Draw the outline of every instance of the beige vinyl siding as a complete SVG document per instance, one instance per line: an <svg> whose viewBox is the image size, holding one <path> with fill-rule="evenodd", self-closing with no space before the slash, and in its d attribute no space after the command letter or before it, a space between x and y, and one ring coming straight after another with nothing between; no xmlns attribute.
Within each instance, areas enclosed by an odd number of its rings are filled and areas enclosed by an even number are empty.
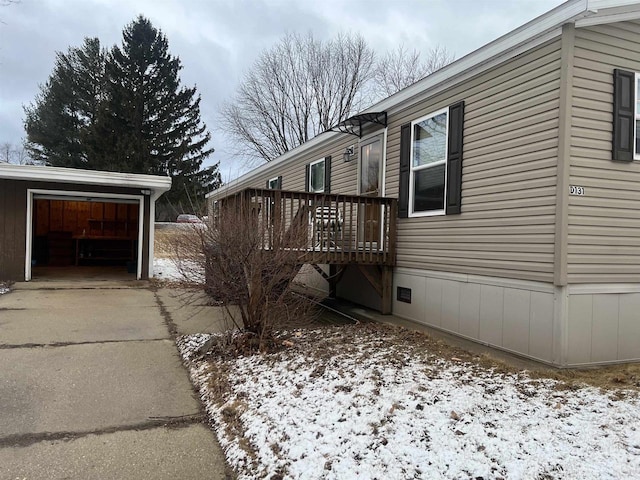
<svg viewBox="0 0 640 480"><path fill-rule="evenodd" d="M553 281L555 210L560 68L560 38L517 57L460 85L391 116L388 133L386 184L388 196L397 196L398 188L400 126L460 100L465 100L462 200L462 214L456 215L409 218L398 221L398 267L405 267L549 282Z"/></svg>
<svg viewBox="0 0 640 480"><path fill-rule="evenodd" d="M283 164L275 163L255 177L238 182L231 182L229 187L212 195L209 200L212 201L232 194L247 188L265 188L267 180L274 178L280 175L283 177L282 184L282 190L299 191L305 191L305 165L328 156L332 156L332 170L331 193L357 194L357 157L349 163L343 163L343 154L346 147L358 143L358 138L352 135L343 135L327 143L322 144L312 151L298 156Z"/></svg>
<svg viewBox="0 0 640 480"><path fill-rule="evenodd" d="M640 162L622 163L612 161L613 70L619 68L640 72L640 22L625 22L576 29L575 47L570 179L570 184L586 187L585 196L569 196L568 257L568 283L640 282L640 188Z"/></svg>

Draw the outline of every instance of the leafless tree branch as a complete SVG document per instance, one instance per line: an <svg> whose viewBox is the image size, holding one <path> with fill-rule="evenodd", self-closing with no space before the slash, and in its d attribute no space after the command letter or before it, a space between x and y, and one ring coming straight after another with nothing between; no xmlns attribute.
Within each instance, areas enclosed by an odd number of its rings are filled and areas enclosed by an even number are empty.
<svg viewBox="0 0 640 480"><path fill-rule="evenodd" d="M389 96L407 87L447 65L453 61L455 56L444 47L438 45L427 52L424 58L420 51L406 49L405 45L400 45L397 49L389 52L380 59L376 65L374 76L377 94L381 97Z"/></svg>
<svg viewBox="0 0 640 480"><path fill-rule="evenodd" d="M311 35L288 34L272 49L264 51L242 81L233 100L222 107L221 122L223 129L236 141L242 154L265 161L269 161L305 142L362 108L369 99L365 88L372 75L374 63L374 53L361 36L340 35L331 41L324 42L316 39Z"/></svg>

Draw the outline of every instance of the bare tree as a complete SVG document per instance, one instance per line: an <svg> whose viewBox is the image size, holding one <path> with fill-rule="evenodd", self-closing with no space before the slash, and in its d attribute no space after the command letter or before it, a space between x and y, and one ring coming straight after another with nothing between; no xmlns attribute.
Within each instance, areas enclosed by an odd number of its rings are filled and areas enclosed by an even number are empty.
<svg viewBox="0 0 640 480"><path fill-rule="evenodd" d="M39 163L37 162L33 161L29 155L23 143L19 145L14 145L9 142L0 143L0 162L2 162L19 165L31 165Z"/></svg>
<svg viewBox="0 0 640 480"><path fill-rule="evenodd" d="M259 160L269 161L305 142L362 108L369 99L366 89L373 72L374 54L361 36L340 35L328 42L317 40L311 35L288 34L274 47L263 52L243 80L237 91L234 99L222 107L222 127L232 138L238 142L240 153Z"/></svg>
<svg viewBox="0 0 640 480"><path fill-rule="evenodd" d="M418 81L452 62L455 56L444 47L438 45L427 52L426 56L422 57L421 52L414 50L408 51L404 45L400 45L397 49L389 52L377 62L374 73L374 78L376 93L381 97L389 96Z"/></svg>

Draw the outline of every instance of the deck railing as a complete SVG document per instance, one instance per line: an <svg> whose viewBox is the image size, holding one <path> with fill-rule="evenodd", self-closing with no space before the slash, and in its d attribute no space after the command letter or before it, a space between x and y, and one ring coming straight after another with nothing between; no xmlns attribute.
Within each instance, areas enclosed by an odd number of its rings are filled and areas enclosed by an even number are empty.
<svg viewBox="0 0 640 480"><path fill-rule="evenodd" d="M302 263L330 264L341 264L356 263L368 265L395 265L397 200L393 198L261 189L245 189L215 202L213 211L214 223L224 209L232 208L240 215L246 216L246 221L251 221L261 236L263 249L285 248L300 251Z"/></svg>

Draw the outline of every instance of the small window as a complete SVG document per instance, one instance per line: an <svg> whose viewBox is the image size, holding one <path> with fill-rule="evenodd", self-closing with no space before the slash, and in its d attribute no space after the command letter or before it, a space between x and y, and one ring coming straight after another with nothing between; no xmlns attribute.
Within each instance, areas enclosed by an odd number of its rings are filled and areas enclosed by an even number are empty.
<svg viewBox="0 0 640 480"><path fill-rule="evenodd" d="M316 193L320 193L324 192L325 188L325 158L314 162L310 164L309 169L309 183L308 188L309 192Z"/></svg>
<svg viewBox="0 0 640 480"><path fill-rule="evenodd" d="M279 189L279 177L276 177L268 180L268 189Z"/></svg>
<svg viewBox="0 0 640 480"><path fill-rule="evenodd" d="M445 210L447 147L448 123L448 108L431 114L412 122L411 140L410 187L410 216L416 216L444 214Z"/></svg>

